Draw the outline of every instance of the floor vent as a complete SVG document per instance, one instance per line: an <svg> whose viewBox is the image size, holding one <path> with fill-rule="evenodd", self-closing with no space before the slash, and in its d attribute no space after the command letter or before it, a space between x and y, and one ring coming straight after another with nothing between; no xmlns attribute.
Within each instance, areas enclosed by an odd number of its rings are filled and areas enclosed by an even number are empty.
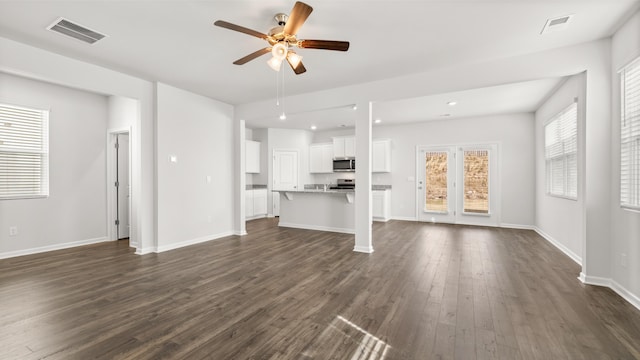
<svg viewBox="0 0 640 360"><path fill-rule="evenodd" d="M556 31L562 30L566 29L573 16L572 14L564 16L548 19L545 24L540 34Z"/></svg>
<svg viewBox="0 0 640 360"><path fill-rule="evenodd" d="M93 44L99 40L100 40L107 36L97 32L80 25L69 20L62 18L58 18L54 23L47 27L48 30L56 32L82 41L91 44Z"/></svg>

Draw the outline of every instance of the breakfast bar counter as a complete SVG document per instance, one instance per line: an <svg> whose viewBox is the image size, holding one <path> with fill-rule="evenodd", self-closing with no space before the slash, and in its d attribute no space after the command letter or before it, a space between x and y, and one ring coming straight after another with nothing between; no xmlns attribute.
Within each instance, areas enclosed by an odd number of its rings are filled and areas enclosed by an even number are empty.
<svg viewBox="0 0 640 360"><path fill-rule="evenodd" d="M346 233L355 234L355 215L354 198L355 194L354 190L347 190L339 189L337 190L309 189L303 190L291 191L279 191L280 195L280 203L279 226L286 227Z"/></svg>

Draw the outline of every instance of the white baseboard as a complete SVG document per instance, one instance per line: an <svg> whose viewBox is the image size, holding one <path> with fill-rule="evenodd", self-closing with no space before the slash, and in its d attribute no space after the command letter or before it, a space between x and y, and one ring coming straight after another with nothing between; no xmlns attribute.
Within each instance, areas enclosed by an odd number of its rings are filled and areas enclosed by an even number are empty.
<svg viewBox="0 0 640 360"><path fill-rule="evenodd" d="M144 255L157 252L155 247L149 247L147 248L137 248L135 254L138 255Z"/></svg>
<svg viewBox="0 0 640 360"><path fill-rule="evenodd" d="M409 217L395 216L391 216L391 220L409 221L419 221L414 217Z"/></svg>
<svg viewBox="0 0 640 360"><path fill-rule="evenodd" d="M280 227L285 227L302 229L322 231L333 232L352 234L355 234L355 229L339 228L333 227L329 227L313 225L297 224L288 223L280 221L279 224Z"/></svg>
<svg viewBox="0 0 640 360"><path fill-rule="evenodd" d="M240 236L244 236L248 234L246 231L246 230L241 231L235 230L233 233L233 235Z"/></svg>
<svg viewBox="0 0 640 360"><path fill-rule="evenodd" d="M104 242L111 241L106 236L104 237L95 238L65 243L57 244L34 248L12 251L0 253L0 259L10 258L15 257L28 255L70 248L80 246L94 244Z"/></svg>
<svg viewBox="0 0 640 360"><path fill-rule="evenodd" d="M636 295L630 291L614 280L609 278L598 277L592 276L588 276L581 272L581 273L578 279L585 284L589 285L607 287L614 291L616 293L639 310L640 310L640 297Z"/></svg>
<svg viewBox="0 0 640 360"><path fill-rule="evenodd" d="M585 275L582 271L579 276L578 279L585 284L590 285L606 287L611 287L611 279L602 277L591 276Z"/></svg>
<svg viewBox="0 0 640 360"><path fill-rule="evenodd" d="M518 229L527 230L535 230L535 227L532 225L513 224L505 223L501 223L499 226L502 228Z"/></svg>
<svg viewBox="0 0 640 360"><path fill-rule="evenodd" d="M261 214L260 215L250 216L252 217L247 217L246 216L245 221L248 221L262 218L266 218L267 216L267 214Z"/></svg>
<svg viewBox="0 0 640 360"><path fill-rule="evenodd" d="M567 247L537 227L534 227L533 230L546 240L564 253L572 259L573 261L582 266L582 258L576 254Z"/></svg>
<svg viewBox="0 0 640 360"><path fill-rule="evenodd" d="M374 251L373 247L369 246L364 246L366 247L360 246L355 246L353 250L354 252L369 253L373 253Z"/></svg>
<svg viewBox="0 0 640 360"><path fill-rule="evenodd" d="M180 248L205 242L218 239L224 237L234 235L234 231L229 231L221 233L210 235L205 236L193 239L171 244L159 246L157 247L155 252L161 252L168 251Z"/></svg>
<svg viewBox="0 0 640 360"><path fill-rule="evenodd" d="M624 299L633 305L640 311L640 297L634 294L630 291L618 283L614 280L611 280L611 283L609 287Z"/></svg>

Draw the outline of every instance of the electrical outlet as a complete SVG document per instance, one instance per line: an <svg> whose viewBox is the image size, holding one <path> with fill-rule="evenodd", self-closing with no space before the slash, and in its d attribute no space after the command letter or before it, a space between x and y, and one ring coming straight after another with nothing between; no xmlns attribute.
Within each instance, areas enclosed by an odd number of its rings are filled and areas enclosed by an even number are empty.
<svg viewBox="0 0 640 360"><path fill-rule="evenodd" d="M9 236L17 236L18 234L18 230L17 226L10 226L9 229Z"/></svg>
<svg viewBox="0 0 640 360"><path fill-rule="evenodd" d="M627 255L626 253L622 253L621 256L621 266L625 268L627 267Z"/></svg>

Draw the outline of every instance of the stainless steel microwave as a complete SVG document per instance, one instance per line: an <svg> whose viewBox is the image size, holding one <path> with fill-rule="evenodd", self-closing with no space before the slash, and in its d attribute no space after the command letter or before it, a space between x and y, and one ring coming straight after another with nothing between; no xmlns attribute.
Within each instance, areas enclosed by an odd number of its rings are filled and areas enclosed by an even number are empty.
<svg viewBox="0 0 640 360"><path fill-rule="evenodd" d="M355 159L340 159L338 160L333 160L333 171L336 172L354 172L355 170Z"/></svg>

